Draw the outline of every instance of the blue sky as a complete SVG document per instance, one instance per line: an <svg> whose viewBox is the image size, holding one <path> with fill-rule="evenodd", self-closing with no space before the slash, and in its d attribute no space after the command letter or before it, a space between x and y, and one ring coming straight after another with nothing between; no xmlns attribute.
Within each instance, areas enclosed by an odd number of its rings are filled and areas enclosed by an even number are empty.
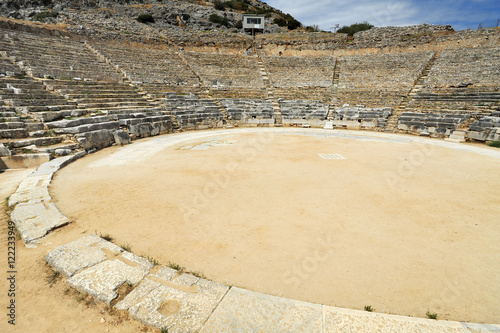
<svg viewBox="0 0 500 333"><path fill-rule="evenodd" d="M437 24L451 24L455 30L476 29L481 22L484 27L495 27L500 16L500 0L474 0L470 1L454 0L431 1L427 0L382 0L378 1L358 0L354 1L350 0L263 0L269 4L285 13L289 13L305 25L317 25L324 30L328 30L336 24L341 26L366 21L376 26L394 26L411 25L424 23Z"/></svg>

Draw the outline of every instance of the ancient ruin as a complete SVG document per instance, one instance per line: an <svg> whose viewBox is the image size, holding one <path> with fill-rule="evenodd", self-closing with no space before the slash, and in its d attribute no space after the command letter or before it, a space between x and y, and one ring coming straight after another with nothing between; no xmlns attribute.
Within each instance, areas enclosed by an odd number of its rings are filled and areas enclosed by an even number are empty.
<svg viewBox="0 0 500 333"><path fill-rule="evenodd" d="M53 204L48 188L56 171L74 160L107 147L128 145L141 138L208 129L269 128L301 128L362 130L442 139L448 142L484 144L500 140L500 28L455 31L449 26L427 25L375 28L353 35L299 31L289 32L272 22L283 14L257 1L247 3L267 13L265 33L254 37L243 33L236 25L241 13L236 9L226 11L227 25L210 21L209 17L219 13L212 3L175 1L167 5L135 5L126 19L119 20L127 7L90 8L57 7L58 13L44 23L22 21L45 11L7 8L9 18L0 18L0 170L38 167L8 200L12 218L23 241L31 247L40 244L49 234L73 222ZM223 331L231 328L231 320L239 321L244 329L252 329L252 321L270 320L266 329L272 331L281 326L297 331L313 328L331 331L362 324L364 328L386 325L399 330L416 330L460 332L498 330L498 326L451 322L438 322L387 315L375 315L265 295L225 285L166 267L153 271L153 266L148 260L92 234L52 249L45 260L66 278L70 286L129 313L131 317L158 329L169 327L170 332L199 331ZM161 17L165 25L139 23L134 17L145 12ZM133 290L115 305L116 289L125 284L133 285ZM250 317L244 313L256 309Z"/></svg>

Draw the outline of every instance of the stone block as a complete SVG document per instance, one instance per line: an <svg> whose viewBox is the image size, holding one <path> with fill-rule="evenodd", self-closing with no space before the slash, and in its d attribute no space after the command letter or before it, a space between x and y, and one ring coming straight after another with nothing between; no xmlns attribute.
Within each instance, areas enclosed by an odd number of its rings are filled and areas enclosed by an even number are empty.
<svg viewBox="0 0 500 333"><path fill-rule="evenodd" d="M110 304L118 295L115 290L125 283L135 284L141 281L149 272L152 266L146 259L135 256L129 253L128 258L124 261L123 255L113 260L107 260L100 263L70 277L67 281L70 286L82 292L90 294L96 299Z"/></svg>
<svg viewBox="0 0 500 333"><path fill-rule="evenodd" d="M468 138L471 139L481 141L485 141L487 137L487 134L484 132L474 131L470 131L468 134Z"/></svg>
<svg viewBox="0 0 500 333"><path fill-rule="evenodd" d="M322 306L320 305L298 301L262 294L238 288L232 287L200 332L206 333L211 332L317 332L322 332Z"/></svg>
<svg viewBox="0 0 500 333"><path fill-rule="evenodd" d="M22 154L7 156L0 156L0 169L22 169L40 166L41 165L51 160L51 155L46 153L38 153L36 154Z"/></svg>
<svg viewBox="0 0 500 333"><path fill-rule="evenodd" d="M188 274L178 276L178 272L167 267L163 267L156 273L149 276L136 288L120 302L115 307L122 310L128 310L132 317L146 324L159 328L168 328L169 332L197 332L208 319L230 287L218 283L198 278Z"/></svg>
<svg viewBox="0 0 500 333"><path fill-rule="evenodd" d="M82 237L72 242L57 248L51 252L46 256L46 260L55 270L61 272L65 277L70 277L86 268L93 266L107 259L111 259L123 251L120 247L110 242L106 241L100 237L94 234L90 234Z"/></svg>
<svg viewBox="0 0 500 333"><path fill-rule="evenodd" d="M409 317L384 314L325 306L323 307L324 323L324 332L389 332L435 332L464 333L465 331L461 324L457 322L451 322Z"/></svg>
<svg viewBox="0 0 500 333"><path fill-rule="evenodd" d="M34 177L44 175L52 174L75 160L85 156L86 152L79 152L75 154L68 156L57 158L50 161L42 164L34 173L29 176Z"/></svg>
<svg viewBox="0 0 500 333"><path fill-rule="evenodd" d="M126 145L131 143L131 139L128 133L122 130L118 130L113 132L114 139L116 143L117 144L121 146Z"/></svg>
<svg viewBox="0 0 500 333"><path fill-rule="evenodd" d="M11 154L10 150L1 143L0 144L0 156L10 156Z"/></svg>
<svg viewBox="0 0 500 333"><path fill-rule="evenodd" d="M12 206L22 202L39 201L50 201L51 198L48 192L48 187L50 183L52 178L52 174L46 174L48 175L34 176L30 176L24 179L19 186L15 193L12 194L9 198L8 205Z"/></svg>
<svg viewBox="0 0 500 333"><path fill-rule="evenodd" d="M12 220L14 221L19 232L24 241L28 243L42 237L55 228L62 226L71 222L71 221L60 212L54 203L48 203L44 201L33 203L21 203L17 205L11 215Z"/></svg>
<svg viewBox="0 0 500 333"><path fill-rule="evenodd" d="M86 150L96 149L100 149L111 146L116 141L113 134L114 130L103 129L103 130L92 131L75 135L81 147Z"/></svg>
<svg viewBox="0 0 500 333"><path fill-rule="evenodd" d="M66 156L72 154L72 150L70 149L65 149L61 148L59 149L55 149L54 151L55 155L62 156Z"/></svg>

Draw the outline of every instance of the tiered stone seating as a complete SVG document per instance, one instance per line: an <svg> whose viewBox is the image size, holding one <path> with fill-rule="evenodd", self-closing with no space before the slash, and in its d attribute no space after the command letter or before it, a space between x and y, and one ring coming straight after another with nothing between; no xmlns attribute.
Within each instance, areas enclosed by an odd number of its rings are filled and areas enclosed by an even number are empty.
<svg viewBox="0 0 500 333"><path fill-rule="evenodd" d="M80 81L45 80L44 83L49 89L63 96L68 100L78 104L78 109L84 110L88 113L93 113L98 112L104 114L146 112L150 112L161 111L161 107L159 107L155 101L149 99L135 87L127 84L111 83L110 82Z"/></svg>
<svg viewBox="0 0 500 333"><path fill-rule="evenodd" d="M274 88L273 91L274 96L279 99L292 100L300 100L298 99L307 100L319 100L326 103L331 103L335 101L334 92L331 87L290 87L288 88Z"/></svg>
<svg viewBox="0 0 500 333"><path fill-rule="evenodd" d="M334 118L333 122L336 127L352 129L361 129L382 128L386 126L387 120L392 113L393 109L388 107L380 108L367 108L344 106L342 107L334 107Z"/></svg>
<svg viewBox="0 0 500 333"><path fill-rule="evenodd" d="M46 128L41 120L40 114L52 112L64 112L67 116L80 114L76 111L76 103L72 103L60 96L50 93L41 82L28 78L18 79L7 77L0 79L0 137L13 154L19 156L13 156L14 160L20 156L33 155L32 159L41 161L50 158L49 154L64 155L74 151L78 146ZM39 154L45 154L41 160Z"/></svg>
<svg viewBox="0 0 500 333"><path fill-rule="evenodd" d="M418 111L441 112L462 110L472 112L489 112L500 104L500 89L492 87L477 89L472 88L452 89L442 89L440 93L432 92L420 92L410 95L411 100L409 101L406 109L409 111Z"/></svg>
<svg viewBox="0 0 500 333"><path fill-rule="evenodd" d="M0 55L0 77L9 76L22 76L23 74L22 70L16 65L14 64L8 59Z"/></svg>
<svg viewBox="0 0 500 333"><path fill-rule="evenodd" d="M444 50L430 71L423 85L428 88L459 87L465 85L469 85L472 87L496 87L500 86L500 73L497 66L500 62L500 47L495 48L462 48L458 49Z"/></svg>
<svg viewBox="0 0 500 333"><path fill-rule="evenodd" d="M6 105L9 105L15 108L17 112L21 112L27 114L31 112L56 111L63 109L67 110L76 109L76 102L72 102L65 99L64 97L50 93L42 83L27 77L21 79L9 78L5 78L1 79L2 99Z"/></svg>
<svg viewBox="0 0 500 333"><path fill-rule="evenodd" d="M196 94L182 95L178 95L174 93L167 93L164 101L168 110L172 112L182 128L189 129L199 129L221 127L223 123L224 116L220 111L215 101L211 99L200 99Z"/></svg>
<svg viewBox="0 0 500 333"><path fill-rule="evenodd" d="M0 50L7 56L14 60L25 72L31 76L40 78L49 77L60 79L84 78L103 81L119 81L122 75L90 51L82 42L62 37L54 37L26 32L19 30L13 31L0 28L0 34L2 38L0 41Z"/></svg>
<svg viewBox="0 0 500 333"><path fill-rule="evenodd" d="M217 54L211 54L188 52L183 55L186 60L203 81L204 86L209 87L215 86L230 87L261 88L265 87L260 69L257 63L257 59L253 57L237 55Z"/></svg>
<svg viewBox="0 0 500 333"><path fill-rule="evenodd" d="M74 115L77 107L75 102L71 102L58 95L52 94L46 90L43 84L30 78L15 79L15 78L6 77L0 79L0 100L3 104L0 108L4 114L6 112L10 115L4 123L0 132L0 138L17 139L31 137L39 137L45 135L43 129L43 124L38 121L43 118L38 115L47 112L62 112L67 115Z"/></svg>
<svg viewBox="0 0 500 333"><path fill-rule="evenodd" d="M158 83L184 87L196 87L201 84L196 76L176 53L173 49L163 49L157 46L146 44L121 42L105 41L88 43L99 52L129 78L133 83Z"/></svg>
<svg viewBox="0 0 500 333"><path fill-rule="evenodd" d="M257 126L274 125L274 112L272 104L270 100L245 99L221 99L220 102L226 110L232 124L235 125Z"/></svg>
<svg viewBox="0 0 500 333"><path fill-rule="evenodd" d="M143 113L123 114L113 115L112 118L117 120L121 127L126 129L127 133L130 135L131 139L141 138L163 134L172 132L173 130L172 116L164 114L160 111L155 113Z"/></svg>
<svg viewBox="0 0 500 333"><path fill-rule="evenodd" d="M267 89L263 88L248 88L240 87L236 88L218 87L212 87L209 91L210 95L215 98L222 99L227 99L225 98L234 99L264 99L268 98L268 94Z"/></svg>
<svg viewBox="0 0 500 333"><path fill-rule="evenodd" d="M302 87L328 87L332 85L334 66L335 68L335 57L324 57L272 56L268 56L262 58L267 70L272 86L277 88Z"/></svg>
<svg viewBox="0 0 500 333"><path fill-rule="evenodd" d="M439 113L403 112L399 118L398 125L398 129L414 134L423 134L427 133L432 136L439 137L450 136L454 130L461 128L467 127L467 123L471 116L470 114L463 114Z"/></svg>
<svg viewBox="0 0 500 333"><path fill-rule="evenodd" d="M303 125L308 124L312 126L322 126L327 117L329 110L329 104L327 104L317 100L280 100L282 120L283 125Z"/></svg>
<svg viewBox="0 0 500 333"><path fill-rule="evenodd" d="M403 130L428 132L440 136L448 136L455 128L467 128L473 119L480 118L500 109L500 74L498 67L500 60L500 48L465 48L461 49L444 50L427 73L417 85L410 95L405 110L409 114L405 117L399 117L398 128ZM478 139L488 137L490 132L485 129L480 130L476 125L476 130L471 135ZM490 122L476 122L477 125Z"/></svg>
<svg viewBox="0 0 500 333"><path fill-rule="evenodd" d="M410 96L410 100L406 108L407 111L418 112L454 112L458 111L479 112L490 112L500 107L500 71L498 70L500 61L500 48L463 48L463 49L444 50L424 79L416 87Z"/></svg>
<svg viewBox="0 0 500 333"><path fill-rule="evenodd" d="M336 96L341 104L362 105L370 107L394 107L399 105L403 96L407 96L413 87L416 81L434 54L433 52L416 52L414 53L401 53L346 56L339 60L339 79Z"/></svg>
<svg viewBox="0 0 500 333"><path fill-rule="evenodd" d="M159 101L165 97L165 93L172 92L179 94L197 93L201 93L204 89L200 86L196 87L188 86L172 85L164 83L143 83L136 85L139 90L144 93L152 99Z"/></svg>
<svg viewBox="0 0 500 333"><path fill-rule="evenodd" d="M467 138L480 141L500 141L500 112L494 112L489 116L485 116L479 119L474 121L470 126Z"/></svg>

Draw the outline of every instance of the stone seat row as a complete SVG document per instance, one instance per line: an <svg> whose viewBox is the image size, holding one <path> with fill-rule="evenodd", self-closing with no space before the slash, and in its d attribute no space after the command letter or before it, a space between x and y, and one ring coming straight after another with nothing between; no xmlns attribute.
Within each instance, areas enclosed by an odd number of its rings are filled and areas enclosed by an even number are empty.
<svg viewBox="0 0 500 333"><path fill-rule="evenodd" d="M113 64L119 68L131 81L145 83L167 83L175 85L179 85L192 86L200 82L197 77L173 50L157 49L153 46L148 45L124 44L92 42L90 45L94 48Z"/></svg>
<svg viewBox="0 0 500 333"><path fill-rule="evenodd" d="M69 38L53 37L32 34L27 32L11 31L3 30L0 46L0 51L4 52L18 63L19 67L32 76L41 77L50 76L58 78L67 78L80 77L116 81L120 80L122 75L104 61L96 57L83 43Z"/></svg>
<svg viewBox="0 0 500 333"><path fill-rule="evenodd" d="M385 128L387 124L388 118L393 114L393 108L386 107L378 108L369 108L362 106L351 106L347 104L339 107L334 107L332 116L333 120L333 124L335 127L351 129L362 129Z"/></svg>
<svg viewBox="0 0 500 333"><path fill-rule="evenodd" d="M333 57L291 57L267 56L262 58L267 70L271 83L275 88L286 87L309 86L328 87L332 85L333 75L333 70L335 66L336 59Z"/></svg>
<svg viewBox="0 0 500 333"><path fill-rule="evenodd" d="M450 136L455 129L462 128L461 125L466 125L471 118L470 114L433 113L425 113L403 112L398 119L398 129L409 132L413 132L417 133L426 132L430 134L435 134L439 136Z"/></svg>
<svg viewBox="0 0 500 333"><path fill-rule="evenodd" d="M431 91L436 88L445 87L459 87L465 85L470 85L479 87L484 86L500 86L500 71L498 65L500 62L500 48L490 48L479 47L477 48L465 48L448 50L444 50L431 69L423 84L425 88Z"/></svg>
<svg viewBox="0 0 500 333"><path fill-rule="evenodd" d="M405 53L383 54L365 55L345 56L339 59L339 74L338 89L347 91L354 90L366 90L367 88L379 91L387 90L408 93L411 89L422 72L433 56L435 52L416 52L414 53Z"/></svg>
<svg viewBox="0 0 500 333"><path fill-rule="evenodd" d="M258 99L236 99L233 98L229 99L220 99L221 105L224 107L232 125L239 126L262 126L266 125L269 126L274 125L275 121L274 111L272 103L270 100Z"/></svg>
<svg viewBox="0 0 500 333"><path fill-rule="evenodd" d="M172 93L166 93L163 101L166 105L166 109L172 113L178 121L181 127L186 128L207 128L222 127L224 117L215 101L212 99L200 99L197 94L179 95Z"/></svg>
<svg viewBox="0 0 500 333"><path fill-rule="evenodd" d="M238 55L216 54L207 54L190 52L186 52L183 56L203 82L205 86L218 86L216 85L260 88L264 88L264 82L255 58Z"/></svg>

